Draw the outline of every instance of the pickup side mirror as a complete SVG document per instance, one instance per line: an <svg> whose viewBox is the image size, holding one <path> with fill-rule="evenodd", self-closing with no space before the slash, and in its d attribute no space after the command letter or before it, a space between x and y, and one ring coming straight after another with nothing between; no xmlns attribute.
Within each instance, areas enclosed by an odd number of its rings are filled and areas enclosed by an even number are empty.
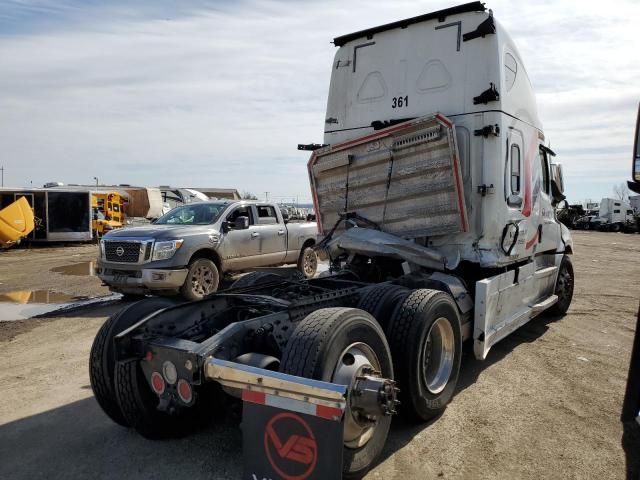
<svg viewBox="0 0 640 480"><path fill-rule="evenodd" d="M246 216L240 216L235 219L234 223L233 228L237 230L241 230L248 229L249 227L249 218Z"/></svg>
<svg viewBox="0 0 640 480"><path fill-rule="evenodd" d="M550 164L551 176L551 189L552 205L556 205L560 202L566 199L566 197L564 194L564 187L562 167L560 164Z"/></svg>
<svg viewBox="0 0 640 480"><path fill-rule="evenodd" d="M221 229L224 234L228 233L230 231L230 227L228 222L227 221L223 221L221 224Z"/></svg>

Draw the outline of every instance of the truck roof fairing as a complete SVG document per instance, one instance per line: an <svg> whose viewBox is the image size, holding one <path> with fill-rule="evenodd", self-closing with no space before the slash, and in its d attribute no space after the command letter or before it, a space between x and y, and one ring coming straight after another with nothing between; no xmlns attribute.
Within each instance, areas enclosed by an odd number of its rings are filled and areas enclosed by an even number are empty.
<svg viewBox="0 0 640 480"><path fill-rule="evenodd" d="M353 40L363 37L372 37L374 34L397 28L405 28L410 25L433 19L437 19L443 22L447 16L469 12L483 12L487 10L483 2L476 1L437 11L406 19L359 31L334 38L333 42L336 47L340 47Z"/></svg>

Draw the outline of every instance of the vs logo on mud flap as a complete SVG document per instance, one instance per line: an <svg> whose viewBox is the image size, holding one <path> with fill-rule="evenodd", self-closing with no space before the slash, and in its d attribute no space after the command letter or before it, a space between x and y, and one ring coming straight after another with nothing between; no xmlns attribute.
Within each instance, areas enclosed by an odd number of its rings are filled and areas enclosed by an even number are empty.
<svg viewBox="0 0 640 480"><path fill-rule="evenodd" d="M266 426L264 434L264 447L269 462L276 472L286 480L303 480L313 473L317 462L318 447L313 432L307 423L298 415L288 412L284 412L273 416Z"/></svg>
<svg viewBox="0 0 640 480"><path fill-rule="evenodd" d="M249 480L326 480L342 478L343 432L343 422L322 417L274 407L245 400L243 404L243 425L244 479Z"/></svg>

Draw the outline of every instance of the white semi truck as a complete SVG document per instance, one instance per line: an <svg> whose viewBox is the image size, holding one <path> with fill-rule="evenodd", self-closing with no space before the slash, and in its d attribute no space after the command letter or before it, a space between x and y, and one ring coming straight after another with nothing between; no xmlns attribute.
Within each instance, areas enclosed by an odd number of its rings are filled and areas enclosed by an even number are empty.
<svg viewBox="0 0 640 480"><path fill-rule="evenodd" d="M331 261L330 275L312 279L286 278L264 273L248 274L237 287L181 305L167 298L140 301L110 318L99 331L91 351L90 370L93 392L105 412L115 421L153 439L182 434L201 425L208 414L221 415L216 399L226 395L242 399L246 478L359 478L376 462L385 443L393 414L397 411L422 422L440 415L456 390L463 341L472 341L476 358L485 359L494 344L543 311L560 316L568 310L573 295L572 241L568 230L554 217L554 205L563 198L562 170L546 145L530 82L515 44L482 3L475 2L336 38L323 146L313 145L308 167L320 237L317 247Z"/></svg>

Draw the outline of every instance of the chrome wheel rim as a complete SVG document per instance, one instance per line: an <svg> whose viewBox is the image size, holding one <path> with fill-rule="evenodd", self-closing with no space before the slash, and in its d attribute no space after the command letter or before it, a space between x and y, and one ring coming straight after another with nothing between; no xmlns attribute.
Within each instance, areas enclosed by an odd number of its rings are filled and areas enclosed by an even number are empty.
<svg viewBox="0 0 640 480"><path fill-rule="evenodd" d="M191 278L192 289L195 294L202 296L212 293L215 289L215 280L214 275L211 269L205 266L199 265L193 272Z"/></svg>
<svg viewBox="0 0 640 480"><path fill-rule="evenodd" d="M317 269L317 259L316 255L314 251L308 251L304 254L303 261L303 269L306 276L310 276L314 274Z"/></svg>
<svg viewBox="0 0 640 480"><path fill-rule="evenodd" d="M345 412L344 433L344 445L349 448L358 448L366 444L372 437L377 427L377 418L370 417L366 418L360 413L351 409L351 397L354 383L359 375L380 376L380 363L374 351L369 345L360 342L349 345L340 355L332 379L334 383L348 386L349 395Z"/></svg>
<svg viewBox="0 0 640 480"><path fill-rule="evenodd" d="M440 317L434 321L428 332L424 346L423 353L422 369L423 379L426 386L430 393L434 394L438 394L443 391L448 383L452 373L455 353L455 343L453 329L449 321L445 317Z"/></svg>

